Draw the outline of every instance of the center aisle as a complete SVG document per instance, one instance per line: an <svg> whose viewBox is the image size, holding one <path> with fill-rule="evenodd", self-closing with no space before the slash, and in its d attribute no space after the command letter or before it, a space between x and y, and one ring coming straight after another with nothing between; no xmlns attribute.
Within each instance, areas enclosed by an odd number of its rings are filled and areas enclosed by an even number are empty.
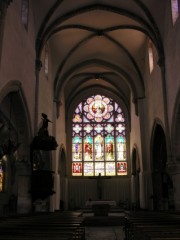
<svg viewBox="0 0 180 240"><path fill-rule="evenodd" d="M121 226L108 226L104 227L86 227L85 230L85 239L88 240L124 240L125 235L124 234L123 227Z"/></svg>

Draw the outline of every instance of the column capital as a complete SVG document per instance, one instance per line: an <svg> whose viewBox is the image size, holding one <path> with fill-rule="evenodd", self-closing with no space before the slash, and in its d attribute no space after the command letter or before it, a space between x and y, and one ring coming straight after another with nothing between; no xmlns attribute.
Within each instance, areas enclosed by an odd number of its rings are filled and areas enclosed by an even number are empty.
<svg viewBox="0 0 180 240"><path fill-rule="evenodd" d="M60 112L60 108L62 104L61 100L55 99L54 100L54 101L56 105L56 117L59 118Z"/></svg>

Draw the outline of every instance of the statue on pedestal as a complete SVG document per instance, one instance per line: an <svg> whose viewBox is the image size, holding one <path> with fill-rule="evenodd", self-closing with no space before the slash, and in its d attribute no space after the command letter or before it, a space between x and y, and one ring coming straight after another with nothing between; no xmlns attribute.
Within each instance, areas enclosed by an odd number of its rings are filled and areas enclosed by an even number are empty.
<svg viewBox="0 0 180 240"><path fill-rule="evenodd" d="M54 137L49 135L48 130L48 123L50 122L52 123L48 118L46 114L44 113L42 113L42 125L39 130L38 133L37 137L36 135L32 143L32 147L33 149L37 149L47 151L56 150L56 149L58 145Z"/></svg>

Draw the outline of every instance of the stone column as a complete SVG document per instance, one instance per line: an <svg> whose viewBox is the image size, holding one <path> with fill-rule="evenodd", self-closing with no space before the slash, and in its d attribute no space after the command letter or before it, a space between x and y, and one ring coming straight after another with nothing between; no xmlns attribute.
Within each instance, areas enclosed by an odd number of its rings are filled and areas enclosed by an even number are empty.
<svg viewBox="0 0 180 240"><path fill-rule="evenodd" d="M131 178L131 204L134 205L135 205L136 199L136 192L134 191L136 191L135 176L136 175L132 175Z"/></svg>
<svg viewBox="0 0 180 240"><path fill-rule="evenodd" d="M176 210L180 210L180 185L179 187L180 179L180 164L179 162L175 162L173 163L169 163L168 166L168 171L172 178L173 185L174 197L174 205Z"/></svg>
<svg viewBox="0 0 180 240"><path fill-rule="evenodd" d="M139 175L140 173L139 169L135 172L137 173L133 173L131 177L131 199L132 209L139 209L140 205L140 181L139 177L140 179Z"/></svg>
<svg viewBox="0 0 180 240"><path fill-rule="evenodd" d="M53 197L54 197L54 202L53 200L54 207L52 207L56 210L59 210L60 206L60 177L59 173L56 172L54 175L54 187L55 193Z"/></svg>
<svg viewBox="0 0 180 240"><path fill-rule="evenodd" d="M139 173L140 189L140 208L145 209L150 209L148 210L152 209L152 203L151 199L152 191L152 180L151 173L149 172L141 172Z"/></svg>
<svg viewBox="0 0 180 240"><path fill-rule="evenodd" d="M37 103L39 103L38 99L39 95L39 76L42 65L42 63L38 58L35 62L35 70L36 78L35 93L35 111L34 115L35 113L34 118L34 134L36 134L38 130L38 110L39 104Z"/></svg>
<svg viewBox="0 0 180 240"><path fill-rule="evenodd" d="M6 15L7 9L9 5L12 1L13 0L0 0L0 66L1 64L1 57L2 53L3 37L4 30Z"/></svg>
<svg viewBox="0 0 180 240"><path fill-rule="evenodd" d="M67 210L68 210L68 198L69 200L68 195L68 183L69 185L68 181L68 177L65 177L65 198L64 209Z"/></svg>

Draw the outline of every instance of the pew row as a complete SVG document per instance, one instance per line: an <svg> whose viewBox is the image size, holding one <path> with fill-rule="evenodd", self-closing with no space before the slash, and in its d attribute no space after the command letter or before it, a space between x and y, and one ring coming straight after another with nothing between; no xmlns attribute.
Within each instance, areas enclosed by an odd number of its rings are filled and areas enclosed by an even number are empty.
<svg viewBox="0 0 180 240"><path fill-rule="evenodd" d="M6 240L29 240L34 239L34 240L38 239L39 240L43 239L56 240L56 239L63 240L85 240L85 229L83 225L84 219L80 213L74 212L54 212L56 213L51 213L28 216L19 216L6 218L1 221L0 228L0 233L1 239Z"/></svg>
<svg viewBox="0 0 180 240"><path fill-rule="evenodd" d="M125 225L124 229L125 233L125 239L128 240L155 240L155 238L160 239L166 239L170 238L173 240L178 239L180 240L180 215L170 213L156 212L137 212L127 216L125 219Z"/></svg>

